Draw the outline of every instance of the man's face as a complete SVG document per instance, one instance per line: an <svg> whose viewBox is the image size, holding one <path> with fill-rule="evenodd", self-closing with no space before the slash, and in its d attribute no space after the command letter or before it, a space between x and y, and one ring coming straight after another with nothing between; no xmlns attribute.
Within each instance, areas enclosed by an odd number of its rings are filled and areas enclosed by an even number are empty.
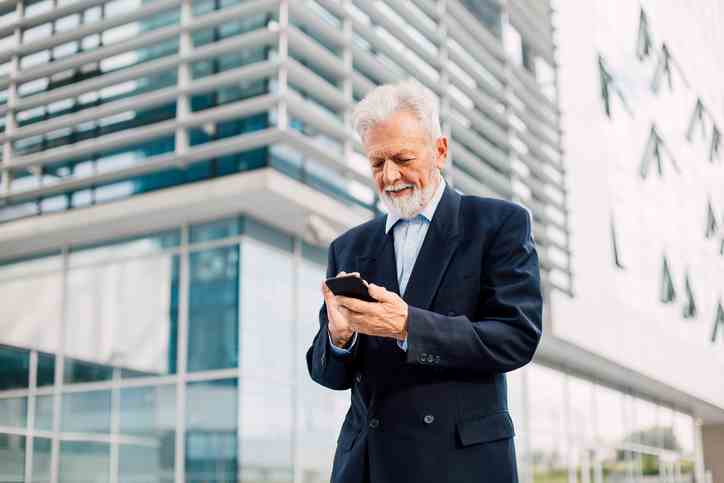
<svg viewBox="0 0 724 483"><path fill-rule="evenodd" d="M432 140L414 114L403 111L395 113L385 120L378 123L368 131L364 145L371 167L374 180L381 197L389 210L394 210L401 218L412 218L423 209L435 192L440 179L436 172L444 166L448 151L447 138L441 137L436 140Z"/></svg>

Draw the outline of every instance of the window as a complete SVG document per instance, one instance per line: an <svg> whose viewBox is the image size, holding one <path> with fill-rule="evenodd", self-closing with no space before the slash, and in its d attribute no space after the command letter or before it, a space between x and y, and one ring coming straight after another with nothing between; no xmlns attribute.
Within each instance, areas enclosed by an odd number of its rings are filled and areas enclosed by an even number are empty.
<svg viewBox="0 0 724 483"><path fill-rule="evenodd" d="M659 298L662 303L666 304L674 302L676 299L676 293L668 260L664 255L661 274L660 296Z"/></svg>
<svg viewBox="0 0 724 483"><path fill-rule="evenodd" d="M716 310L716 313L712 332L711 339L712 343L716 343L721 330L722 337L724 340L724 309L722 305L721 299L719 299Z"/></svg>
<svg viewBox="0 0 724 483"><path fill-rule="evenodd" d="M657 172L659 177L663 177L663 167L664 155L666 155L678 174L680 170L671 152L667 147L654 124L652 124L649 137L647 143L641 163L639 172L643 180L647 178L649 171L649 167L652 161L656 161Z"/></svg>
<svg viewBox="0 0 724 483"><path fill-rule="evenodd" d="M710 198L707 203L707 210L706 219L707 217L706 225L706 229L705 236L707 239L713 237L717 233L719 228L717 219L712 206Z"/></svg>
<svg viewBox="0 0 724 483"><path fill-rule="evenodd" d="M610 228L612 247L613 254L614 264L616 268L621 270L626 269L621 260L616 231L615 224L612 216L610 223Z"/></svg>
<svg viewBox="0 0 724 483"><path fill-rule="evenodd" d="M685 304L683 308L682 314L685 319L689 319L697 317L697 307L693 291L691 284L689 273L687 271L685 278Z"/></svg>

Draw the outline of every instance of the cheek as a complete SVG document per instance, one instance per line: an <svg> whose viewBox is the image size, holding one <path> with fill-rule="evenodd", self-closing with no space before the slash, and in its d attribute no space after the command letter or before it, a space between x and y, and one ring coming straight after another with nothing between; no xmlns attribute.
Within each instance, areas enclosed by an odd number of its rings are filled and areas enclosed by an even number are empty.
<svg viewBox="0 0 724 483"><path fill-rule="evenodd" d="M383 177L381 172L378 172L373 174L373 178L375 183L380 190L384 187Z"/></svg>
<svg viewBox="0 0 724 483"><path fill-rule="evenodd" d="M424 180L422 176L418 172L414 171L410 171L405 174L404 179L408 182L415 185L416 187L421 188L424 186Z"/></svg>

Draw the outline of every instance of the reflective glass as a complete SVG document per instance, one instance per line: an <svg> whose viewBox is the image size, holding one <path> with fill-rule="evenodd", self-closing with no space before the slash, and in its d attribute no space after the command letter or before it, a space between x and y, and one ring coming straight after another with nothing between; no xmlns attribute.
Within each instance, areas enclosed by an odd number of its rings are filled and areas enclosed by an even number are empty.
<svg viewBox="0 0 724 483"><path fill-rule="evenodd" d="M51 478L51 440L47 438L43 438L35 436L33 439L33 446L32 483L49 483Z"/></svg>
<svg viewBox="0 0 724 483"><path fill-rule="evenodd" d="M197 243L228 238L241 234L242 217L238 217L228 218L190 226L189 233L190 243Z"/></svg>
<svg viewBox="0 0 724 483"><path fill-rule="evenodd" d="M27 419L27 398L23 397L21 398L0 398L0 426L21 428L25 428Z"/></svg>
<svg viewBox="0 0 724 483"><path fill-rule="evenodd" d="M29 387L29 357L30 355L28 351L7 347L0 346L0 391L14 389L24 389Z"/></svg>
<svg viewBox="0 0 724 483"><path fill-rule="evenodd" d="M67 313L66 350L69 355L85 361L86 365L97 364L100 374L105 380L111 376L113 367L125 369L127 375L163 375L175 373L178 288L178 256L161 256L136 258L105 264L70 269L67 279ZM84 379L75 374L68 382L79 382Z"/></svg>
<svg viewBox="0 0 724 483"><path fill-rule="evenodd" d="M108 443L73 441L61 441L60 446L59 477L59 482L64 483L105 483L109 481L110 453Z"/></svg>
<svg viewBox="0 0 724 483"><path fill-rule="evenodd" d="M192 33L192 40L195 47L197 47L229 37L256 30L265 27L269 18L268 13L260 13L253 15L249 15L206 29L197 30ZM212 10L224 8L218 2L210 2L207 0L203 0L199 2L194 2L193 9L194 16L203 15ZM267 48L245 48L244 51L253 52L265 52Z"/></svg>
<svg viewBox="0 0 724 483"><path fill-rule="evenodd" d="M534 483L565 483L567 479L568 470L565 440L551 433L533 430L530 434L529 438L530 442L530 459L532 467Z"/></svg>
<svg viewBox="0 0 724 483"><path fill-rule="evenodd" d="M328 257L328 252L327 248L324 248L301 241L302 257L305 261L318 266L324 270L321 276L323 278L326 272L326 265Z"/></svg>
<svg viewBox="0 0 724 483"><path fill-rule="evenodd" d="M695 466L694 421L692 417L686 414L675 411L674 418L674 435L676 443L681 451L681 456L676 462L682 474L689 475L695 472Z"/></svg>
<svg viewBox="0 0 724 483"><path fill-rule="evenodd" d="M149 109L141 109L100 119L94 130L84 129L85 135L78 136L75 130L65 129L46 134L27 137L20 143L16 143L17 147L16 151L18 156L23 156L81 141L93 135L98 136L115 133L125 130L138 128L174 118L176 114L175 103L153 107ZM55 163L47 166L43 174L45 184L51 184L55 181L68 177L75 174L70 168L67 160L60 163ZM50 116L20 116L23 126L45 120L49 117L54 117L72 113L78 111L72 103L67 108L59 109ZM110 154L98 161L99 170L104 170L106 163L115 162L114 157ZM131 85L127 90L131 91ZM130 94L136 94L132 90Z"/></svg>
<svg viewBox="0 0 724 483"><path fill-rule="evenodd" d="M292 361L293 350L292 323L294 315L292 310L293 270L291 253L282 251L265 243L261 243L251 239L245 239L242 245L242 267L243 265L241 342L242 374L245 380L264 385L277 384L290 384L293 376L292 369L295 365Z"/></svg>
<svg viewBox="0 0 724 483"><path fill-rule="evenodd" d="M71 251L68 260L70 266L74 266L107 260L140 256L147 254L158 253L166 249L180 246L180 229L175 229L159 233L151 234L122 239L109 240L89 245L71 247Z"/></svg>
<svg viewBox="0 0 724 483"><path fill-rule="evenodd" d="M137 445L121 444L118 449L119 459L119 471L118 482L125 483L147 482L152 483L174 483L174 477L173 461L174 453L173 438L170 442L165 442L162 448L152 447L145 445Z"/></svg>
<svg viewBox="0 0 724 483"><path fill-rule="evenodd" d="M529 421L531 432L546 432L552 434L557 438L563 438L564 432L563 420L564 412L564 375L560 372L542 366L538 364L528 365L528 391L531 396L529 400L530 408L530 414L537 415Z"/></svg>
<svg viewBox="0 0 724 483"><path fill-rule="evenodd" d="M166 385L164 386L122 389L120 395L120 432L122 436L134 436L142 438L143 444L124 444L119 447L119 482L130 482L144 481L153 482L174 482L174 469L176 414L176 385Z"/></svg>
<svg viewBox="0 0 724 483"><path fill-rule="evenodd" d="M627 438L630 442L653 447L658 447L659 429L659 424L657 420L657 408L656 404L650 402L642 399L635 399L633 403L635 414L635 422Z"/></svg>
<svg viewBox="0 0 724 483"><path fill-rule="evenodd" d="M188 371L194 371L234 367L238 366L238 321L239 299L239 248L235 245L191 253L189 257L190 263L188 360Z"/></svg>
<svg viewBox="0 0 724 483"><path fill-rule="evenodd" d="M655 440L658 448L662 448L668 450L681 451L681 447L676 437L676 433L674 431L674 413L670 407L661 405L658 405L657 410L657 428Z"/></svg>
<svg viewBox="0 0 724 483"><path fill-rule="evenodd" d="M243 482L272 481L282 483L289 483L293 482L292 445L293 426L292 424L294 408L291 386L276 384L263 384L259 381L245 381L242 385L241 410L241 433L242 461L239 480Z"/></svg>
<svg viewBox="0 0 724 483"><path fill-rule="evenodd" d="M273 246L281 250L291 252L293 249L293 241L292 237L266 224L261 223L247 216L244 220L244 234L254 239L267 245Z"/></svg>
<svg viewBox="0 0 724 483"><path fill-rule="evenodd" d="M595 403L597 420L596 425L598 435L604 445L615 446L620 445L625 436L625 431L623 419L623 394L619 392L603 386L597 385L594 390Z"/></svg>
<svg viewBox="0 0 724 483"><path fill-rule="evenodd" d="M59 272L33 273L31 261L29 269L30 273L6 278L0 280L0 300L12 302L0 304L0 343L23 347L30 347L53 352L57 351L58 347L61 313L62 276ZM0 363L0 370L26 370L16 354L14 362L7 359L8 366ZM8 379L0 376L0 386L11 384L19 384L17 377L23 377L19 373L11 377L8 372ZM12 358L8 352L3 351L0 357ZM12 267L22 271L23 264ZM22 383L26 388L28 383L26 378ZM36 303L40 299L44 303ZM22 361L26 360L24 355Z"/></svg>
<svg viewBox="0 0 724 483"><path fill-rule="evenodd" d="M22 482L24 478L25 448L26 440L25 436L6 434L0 433L0 476L3 482Z"/></svg>
<svg viewBox="0 0 724 483"><path fill-rule="evenodd" d="M38 395L35 399L35 430L52 431L53 415L53 404L54 396L50 395Z"/></svg>
<svg viewBox="0 0 724 483"><path fill-rule="evenodd" d="M102 391L71 393L63 395L62 404L61 431L66 432L89 433L110 433L111 391L102 390Z"/></svg>
<svg viewBox="0 0 724 483"><path fill-rule="evenodd" d="M567 398L569 410L569 416L567 422L568 430L576 444L582 447L591 445L595 437L595 425L592 417L593 411L593 384L588 381L571 376L567 376Z"/></svg>
<svg viewBox="0 0 724 483"><path fill-rule="evenodd" d="M231 481L236 481L238 468L238 412L237 379L198 382L187 384L186 418L187 429L186 436L186 452L185 459L186 481L196 483L225 483Z"/></svg>
<svg viewBox="0 0 724 483"><path fill-rule="evenodd" d="M506 382L508 398L508 409L513 420L516 432L521 432L526 431L524 417L525 408L524 391L525 375L522 369L506 373Z"/></svg>
<svg viewBox="0 0 724 483"><path fill-rule="evenodd" d="M113 368L110 366L81 360L70 357L66 357L64 361L63 372L63 379L66 384L103 381L110 380L113 374Z"/></svg>
<svg viewBox="0 0 724 483"><path fill-rule="evenodd" d="M326 272L326 256L321 264L312 262L306 257L299 266L298 289L299 312L297 316L295 345L296 375L297 386L296 401L298 414L296 427L293 435L298 453L298 471L306 475L314 483L329 482L330 466L336 446L336 438L342 421L349 405L349 396L343 391L330 391L310 379L306 364L305 355L319 326L318 316L322 301L320 286ZM316 255L312 258L320 261Z"/></svg>
<svg viewBox="0 0 724 483"><path fill-rule="evenodd" d="M685 455L692 455L694 452L695 443L694 445L694 419L690 415L680 412L676 412L674 416L674 430L677 442Z"/></svg>
<svg viewBox="0 0 724 483"><path fill-rule="evenodd" d="M494 35L499 38L501 34L501 21L502 11L500 2L488 0L462 0L462 3L475 18L487 29Z"/></svg>
<svg viewBox="0 0 724 483"><path fill-rule="evenodd" d="M55 355L40 352L38 354L36 386L40 387L52 385L54 384L55 370Z"/></svg>

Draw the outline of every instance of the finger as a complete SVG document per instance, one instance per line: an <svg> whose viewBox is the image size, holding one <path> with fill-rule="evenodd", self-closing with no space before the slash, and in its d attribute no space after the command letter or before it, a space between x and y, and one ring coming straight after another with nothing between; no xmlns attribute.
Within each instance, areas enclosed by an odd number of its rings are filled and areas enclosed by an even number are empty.
<svg viewBox="0 0 724 483"><path fill-rule="evenodd" d="M360 273L358 272L352 272L348 273L344 271L342 271L337 274L337 277L353 275L353 276L360 277Z"/></svg>
<svg viewBox="0 0 724 483"><path fill-rule="evenodd" d="M349 297L339 296L337 299L337 303L342 306L352 311L357 312L364 313L370 311L370 303L366 302L353 298Z"/></svg>
<svg viewBox="0 0 724 483"><path fill-rule="evenodd" d="M380 286L370 283L368 286L368 291L371 297L379 301L383 302L390 301L394 299L392 292L387 291L384 287Z"/></svg>
<svg viewBox="0 0 724 483"><path fill-rule="evenodd" d="M323 288L322 292L325 303L328 307L336 308L338 304L338 303L335 296L328 287L324 286L327 288Z"/></svg>

